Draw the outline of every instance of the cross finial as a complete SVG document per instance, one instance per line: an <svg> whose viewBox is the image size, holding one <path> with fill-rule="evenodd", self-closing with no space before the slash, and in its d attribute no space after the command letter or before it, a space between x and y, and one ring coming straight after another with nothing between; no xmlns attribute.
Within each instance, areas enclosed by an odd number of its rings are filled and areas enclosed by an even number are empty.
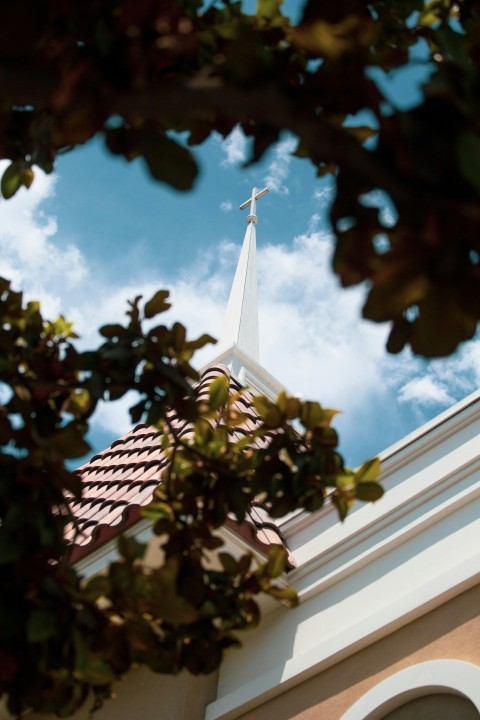
<svg viewBox="0 0 480 720"><path fill-rule="evenodd" d="M258 219L256 212L256 201L262 197L269 192L269 188L265 188L259 192L255 186L252 190L251 198L246 201L240 205L240 209L242 210L249 206L250 206L250 212L246 219L248 223L252 222L257 225Z"/></svg>

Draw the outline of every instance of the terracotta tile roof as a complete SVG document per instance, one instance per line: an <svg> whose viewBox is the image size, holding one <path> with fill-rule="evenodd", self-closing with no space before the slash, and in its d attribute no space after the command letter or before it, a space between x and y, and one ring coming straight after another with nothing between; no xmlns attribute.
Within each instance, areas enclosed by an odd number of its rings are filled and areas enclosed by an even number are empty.
<svg viewBox="0 0 480 720"><path fill-rule="evenodd" d="M82 496L80 500L71 498L70 505L77 524L70 523L66 530L66 536L72 547L72 562L77 561L130 527L141 519L140 509L150 503L154 491L160 481L168 461L160 442L160 434L155 428L141 423L78 469L82 482ZM229 528L263 551L271 544L284 544L277 527L264 508L255 503L250 508L247 521L241 525L233 521L228 522ZM244 389L242 396L235 401L238 412L247 417L243 423L231 431L231 437L237 439L254 429L260 422L253 405L253 396ZM227 368L221 365L208 368L195 388L198 399L207 398L209 386L212 380L222 374L229 378L231 393L242 390L241 386L230 374ZM181 436L191 432L191 427L183 421L183 427L173 411L169 418ZM293 558L289 561L294 565Z"/></svg>

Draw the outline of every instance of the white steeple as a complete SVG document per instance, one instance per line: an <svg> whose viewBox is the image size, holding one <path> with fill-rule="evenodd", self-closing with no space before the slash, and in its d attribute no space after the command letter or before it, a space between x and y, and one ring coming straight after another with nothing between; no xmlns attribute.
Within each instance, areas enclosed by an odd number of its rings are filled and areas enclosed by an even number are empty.
<svg viewBox="0 0 480 720"><path fill-rule="evenodd" d="M220 364L227 365L240 382L255 390L273 398L284 388L259 363L259 332L256 264L256 227L258 220L256 213L256 202L269 192L268 188L259 191L254 187L250 198L240 206L241 211L249 206L249 213L247 217L247 227L239 260L233 282L218 345L218 355L207 365Z"/></svg>
<svg viewBox="0 0 480 720"><path fill-rule="evenodd" d="M259 358L258 302L257 295L256 256L256 226L258 219L256 212L256 201L269 192L267 187L259 193L257 188L253 188L251 198L240 206L241 211L250 205L250 211L247 217L247 226L243 244L228 303L219 342L220 347L225 348L235 345L249 355L258 362Z"/></svg>

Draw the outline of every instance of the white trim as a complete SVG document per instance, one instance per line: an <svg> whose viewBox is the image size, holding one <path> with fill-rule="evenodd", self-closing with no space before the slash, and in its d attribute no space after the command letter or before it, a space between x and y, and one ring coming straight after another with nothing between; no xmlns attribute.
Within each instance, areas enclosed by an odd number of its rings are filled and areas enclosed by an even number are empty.
<svg viewBox="0 0 480 720"><path fill-rule="evenodd" d="M230 693L219 698L207 706L205 720L232 720L288 690L311 678L408 624L477 584L480 579L480 559L478 555L473 562L469 559L437 577L421 590L421 594L415 588L385 606L380 617L377 612L353 625L349 625L343 633L338 634L296 657L292 657L252 681Z"/></svg>
<svg viewBox="0 0 480 720"><path fill-rule="evenodd" d="M249 390L249 382L252 387L253 391L257 390L271 399L275 400L279 393L287 389L256 360L246 353L238 346L238 345L234 344L225 350L221 350L215 357L200 369L200 375L214 365L222 365L229 366L234 375L242 385L246 385Z"/></svg>
<svg viewBox="0 0 480 720"><path fill-rule="evenodd" d="M121 534L134 538L140 542L146 543L159 537L153 533L151 520L142 519L123 533L121 531L113 538L75 563L75 568L84 578L88 578L102 571L119 558L117 547L117 541ZM248 541L224 525L215 532L221 538L228 549L236 558L249 552L258 564L265 562L267 555L251 545ZM278 607L277 603L272 607Z"/></svg>
<svg viewBox="0 0 480 720"><path fill-rule="evenodd" d="M473 407L480 402L480 390L477 390L435 417L381 452L379 456L382 461L389 460L396 454L395 462L401 465L408 463L412 457L412 450L411 445L415 443L415 456L422 454L424 450L440 443L447 437L460 430L478 417L478 410ZM401 452L408 449L408 455L406 459L400 457ZM396 469L396 465L388 463L388 471ZM432 433L435 439L432 443Z"/></svg>
<svg viewBox="0 0 480 720"><path fill-rule="evenodd" d="M375 535L385 528L393 525L395 521L405 516L420 503L413 498L407 503L394 506L371 523L367 523L362 527L355 529L343 539L333 545L328 546L325 551L316 556L310 561L291 571L289 577L291 584L299 589L299 597L303 601L321 592L333 584L366 566L377 558L390 552L404 543L480 497L480 480L455 495L441 502L418 518L412 520L387 536L375 541ZM443 490L471 475L480 468L480 460L468 468L468 472L461 472L445 478L435 486L431 495L423 494L422 505L439 494ZM302 587L301 579L310 577L325 567L337 558L337 566L329 572L324 572L320 578ZM362 552L358 553L350 560L342 560L349 550L359 547L363 541L371 539L370 545Z"/></svg>
<svg viewBox="0 0 480 720"><path fill-rule="evenodd" d="M385 483L392 474L412 462L416 458L440 444L447 438L451 437L476 420L480 411L475 405L480 404L480 389L468 396L383 451L378 455L382 462L381 482ZM334 510L327 497L324 507L314 513L307 513L302 510L297 511L283 519L277 521L283 537L287 540L299 532L318 522L319 518L328 514Z"/></svg>
<svg viewBox="0 0 480 720"><path fill-rule="evenodd" d="M153 538L151 521L143 519L122 533L121 528L113 538L95 550L91 551L75 563L75 568L83 577L88 578L106 569L106 567L119 558L117 547L118 538L122 534L136 539L140 542L147 542Z"/></svg>
<svg viewBox="0 0 480 720"><path fill-rule="evenodd" d="M400 671L379 683L364 695L342 716L340 720L378 720L386 714L415 698L434 693L449 693L459 695L471 701L480 713L480 668L468 662L450 659L441 659L420 663Z"/></svg>

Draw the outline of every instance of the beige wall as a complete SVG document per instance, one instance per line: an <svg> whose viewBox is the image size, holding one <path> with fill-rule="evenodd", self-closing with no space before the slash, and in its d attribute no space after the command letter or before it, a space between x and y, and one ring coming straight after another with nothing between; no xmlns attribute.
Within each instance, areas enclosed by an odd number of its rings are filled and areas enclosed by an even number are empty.
<svg viewBox="0 0 480 720"><path fill-rule="evenodd" d="M204 720L205 706L215 698L217 679L217 674L194 677L185 673L178 676L171 676L155 674L143 668L129 672L124 680L115 686L116 698L106 702L103 708L93 715L94 720ZM88 720L91 703L87 701L83 709L73 716L71 720ZM30 720L52 720L52 716L32 715Z"/></svg>
<svg viewBox="0 0 480 720"><path fill-rule="evenodd" d="M261 706L241 716L241 720L332 720L339 720L349 707L380 681L399 671L416 663L437 659L458 659L480 665L480 620L477 616L480 605L480 584L453 599L422 617L303 683L280 695Z"/></svg>

